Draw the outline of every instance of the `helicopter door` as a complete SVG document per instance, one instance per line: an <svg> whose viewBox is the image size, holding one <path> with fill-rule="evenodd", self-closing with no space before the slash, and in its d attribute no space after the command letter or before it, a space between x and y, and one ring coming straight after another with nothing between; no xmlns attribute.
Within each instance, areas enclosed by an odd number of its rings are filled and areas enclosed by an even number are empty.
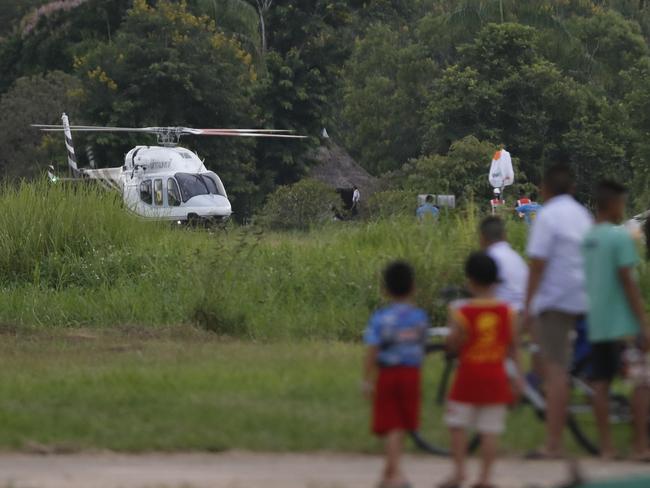
<svg viewBox="0 0 650 488"><path fill-rule="evenodd" d="M162 179L158 179L154 180L154 204L157 206L163 206L164 204L163 184Z"/></svg>
<svg viewBox="0 0 650 488"><path fill-rule="evenodd" d="M153 201L152 184L151 180L144 180L140 185L140 197L141 201L148 205L152 205Z"/></svg>
<svg viewBox="0 0 650 488"><path fill-rule="evenodd" d="M181 199L178 184L175 179L169 178L167 181L167 198L168 206L173 207L177 207L181 205Z"/></svg>

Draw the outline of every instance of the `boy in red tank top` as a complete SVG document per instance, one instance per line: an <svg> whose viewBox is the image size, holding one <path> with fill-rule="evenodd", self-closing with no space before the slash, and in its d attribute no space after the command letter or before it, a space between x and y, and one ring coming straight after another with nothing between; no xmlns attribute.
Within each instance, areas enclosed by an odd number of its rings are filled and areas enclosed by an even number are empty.
<svg viewBox="0 0 650 488"><path fill-rule="evenodd" d="M487 488L491 486L490 481L492 466L496 457L498 436L504 431L507 407L515 398L505 367L505 361L510 356L518 366L513 318L513 312L507 304L494 298L494 288L498 281L497 264L485 253L474 253L467 260L465 270L472 299L455 302L450 308L449 322L452 330L448 340L448 348L459 355L458 368L448 400L445 422L450 430L455 468L453 476L441 488L452 488L461 486L465 478L465 462L467 447L466 429L476 429L481 435L481 474L475 488ZM523 384L523 379L518 378L517 385Z"/></svg>

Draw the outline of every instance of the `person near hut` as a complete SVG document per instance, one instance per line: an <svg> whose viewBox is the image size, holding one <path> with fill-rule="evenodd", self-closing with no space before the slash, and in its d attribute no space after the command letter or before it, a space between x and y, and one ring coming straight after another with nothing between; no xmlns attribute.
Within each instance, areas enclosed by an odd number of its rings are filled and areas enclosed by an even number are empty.
<svg viewBox="0 0 650 488"><path fill-rule="evenodd" d="M353 190L352 203L351 212L353 216L357 216L359 211L359 207L361 199L361 195L359 189L356 185L353 186Z"/></svg>

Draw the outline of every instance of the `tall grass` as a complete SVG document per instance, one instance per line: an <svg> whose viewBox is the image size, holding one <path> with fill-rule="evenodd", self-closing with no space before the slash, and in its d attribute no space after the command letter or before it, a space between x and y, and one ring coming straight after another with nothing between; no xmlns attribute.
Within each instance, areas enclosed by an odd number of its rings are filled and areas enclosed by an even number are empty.
<svg viewBox="0 0 650 488"><path fill-rule="evenodd" d="M44 182L4 188L0 198L0 285L0 322L22 326L56 327L65 326L105 326L131 324L143 327L195 323L220 334L261 340L303 338L353 340L359 337L371 310L380 305L379 272L388 261L398 258L410 261L417 268L418 302L438 321L444 312L435 299L441 287L462 283L462 261L477 244L476 229L481 215L471 207L442 216L438 224L422 225L408 217L365 223L332 222L320 228L300 233L263 233L247 228L234 228L224 232L182 230L163 223L145 222L123 210L119 197L91 187L55 186ZM513 221L509 228L515 246L522 249L527 227Z"/></svg>

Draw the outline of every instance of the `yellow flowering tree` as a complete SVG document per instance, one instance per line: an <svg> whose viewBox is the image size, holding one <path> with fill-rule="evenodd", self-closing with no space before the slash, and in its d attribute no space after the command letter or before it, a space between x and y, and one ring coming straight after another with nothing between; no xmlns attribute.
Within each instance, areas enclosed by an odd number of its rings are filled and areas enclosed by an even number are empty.
<svg viewBox="0 0 650 488"><path fill-rule="evenodd" d="M242 127L253 124L252 87L256 74L250 55L242 49L237 41L221 32L210 17L192 14L185 1L160 0L153 7L144 0L135 0L119 31L110 42L103 43L75 60L75 68L84 85L84 123L133 127L148 126ZM242 198L255 190L252 178L254 167L252 153L254 141L189 139L184 142L205 157L207 165L220 173L235 197ZM114 165L130 146L156 142L140 136L102 135L93 139L97 161Z"/></svg>

